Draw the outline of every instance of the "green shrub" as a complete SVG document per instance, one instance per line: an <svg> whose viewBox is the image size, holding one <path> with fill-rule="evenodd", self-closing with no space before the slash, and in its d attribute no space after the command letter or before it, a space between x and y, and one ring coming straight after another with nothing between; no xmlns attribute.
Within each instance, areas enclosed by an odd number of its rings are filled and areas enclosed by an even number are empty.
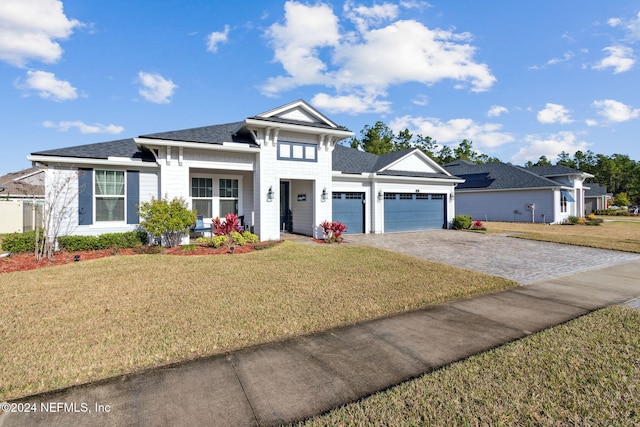
<svg viewBox="0 0 640 427"><path fill-rule="evenodd" d="M205 237L201 237L195 240L199 243L207 246L217 248L226 244L228 240L227 236L225 235L219 235L221 236Z"/></svg>
<svg viewBox="0 0 640 427"><path fill-rule="evenodd" d="M579 224L580 220L580 218L576 216L571 215L566 219L566 223L573 225Z"/></svg>
<svg viewBox="0 0 640 427"><path fill-rule="evenodd" d="M585 222L585 225L594 226L599 226L603 223L603 219L601 218L593 218L595 219L590 219Z"/></svg>
<svg viewBox="0 0 640 427"><path fill-rule="evenodd" d="M242 246L246 244L246 240L240 232L234 231L230 231L232 232L228 234L233 244L240 246Z"/></svg>
<svg viewBox="0 0 640 427"><path fill-rule="evenodd" d="M185 244L187 245L183 245L179 248L184 252L190 252L195 251L197 250L197 246L194 244Z"/></svg>
<svg viewBox="0 0 640 427"><path fill-rule="evenodd" d="M453 220L453 228L457 230L465 229L469 229L471 227L473 220L472 222L472 217L467 215L456 215Z"/></svg>
<svg viewBox="0 0 640 427"><path fill-rule="evenodd" d="M3 239L2 244L2 250L14 253L18 253L35 252L35 238L36 234L35 230L23 233L16 233L6 234ZM40 230L40 236L42 236L44 230Z"/></svg>
<svg viewBox="0 0 640 427"><path fill-rule="evenodd" d="M153 199L149 202L142 203L138 208L140 219L140 226L153 236L163 236L166 243L171 247L177 247L181 242L183 237L187 235L191 226L196 223L196 214L189 209L185 200L181 198L175 198L170 201L166 195L164 199Z"/></svg>
<svg viewBox="0 0 640 427"><path fill-rule="evenodd" d="M107 233L97 236L62 236L58 237L58 242L59 248L69 251L83 251L105 249L120 249L136 247L147 243L147 233L140 231L132 231L123 233Z"/></svg>
<svg viewBox="0 0 640 427"><path fill-rule="evenodd" d="M248 231L244 231L242 234L242 235L246 241L246 243L253 244L258 243L259 241L259 239L257 235Z"/></svg>

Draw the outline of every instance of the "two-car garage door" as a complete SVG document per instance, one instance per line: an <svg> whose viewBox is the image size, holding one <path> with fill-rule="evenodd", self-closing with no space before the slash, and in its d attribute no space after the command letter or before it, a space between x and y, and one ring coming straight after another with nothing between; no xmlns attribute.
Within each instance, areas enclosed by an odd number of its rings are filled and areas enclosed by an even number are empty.
<svg viewBox="0 0 640 427"><path fill-rule="evenodd" d="M441 194L405 193L384 193L384 232L412 231L443 228L445 224L446 210L446 196ZM348 233L365 233L365 193L355 192L333 192L333 220L346 224Z"/></svg>
<svg viewBox="0 0 640 427"><path fill-rule="evenodd" d="M442 229L445 223L445 195L441 194L405 193L384 193L384 232L411 231L433 229Z"/></svg>

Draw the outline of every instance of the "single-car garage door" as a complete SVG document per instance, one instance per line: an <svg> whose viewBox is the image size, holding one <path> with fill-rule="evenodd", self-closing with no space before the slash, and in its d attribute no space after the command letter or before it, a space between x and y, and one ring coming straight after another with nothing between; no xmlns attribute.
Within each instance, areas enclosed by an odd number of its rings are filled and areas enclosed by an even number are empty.
<svg viewBox="0 0 640 427"><path fill-rule="evenodd" d="M347 226L346 233L364 233L364 218L365 206L364 202L365 198L364 193L358 192L334 192L332 196L332 217L334 222L337 221Z"/></svg>
<svg viewBox="0 0 640 427"><path fill-rule="evenodd" d="M384 232L411 231L433 229L440 229L444 227L445 221L445 195L441 194L401 193L384 193Z"/></svg>

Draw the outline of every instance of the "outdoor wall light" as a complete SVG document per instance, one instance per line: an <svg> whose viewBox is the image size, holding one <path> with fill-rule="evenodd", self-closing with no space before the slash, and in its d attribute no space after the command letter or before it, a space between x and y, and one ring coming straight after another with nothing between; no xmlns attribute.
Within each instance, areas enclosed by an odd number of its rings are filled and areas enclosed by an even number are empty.
<svg viewBox="0 0 640 427"><path fill-rule="evenodd" d="M327 200L328 196L327 189L325 188L327 187L323 188L321 195L321 201L324 202Z"/></svg>
<svg viewBox="0 0 640 427"><path fill-rule="evenodd" d="M454 199L454 193L450 193L449 198L450 201L453 201Z"/></svg>
<svg viewBox="0 0 640 427"><path fill-rule="evenodd" d="M377 195L377 199L378 201L382 201L383 199L383 195L382 191L379 191Z"/></svg>
<svg viewBox="0 0 640 427"><path fill-rule="evenodd" d="M269 202L273 201L274 197L274 193L271 185L267 193L267 201Z"/></svg>

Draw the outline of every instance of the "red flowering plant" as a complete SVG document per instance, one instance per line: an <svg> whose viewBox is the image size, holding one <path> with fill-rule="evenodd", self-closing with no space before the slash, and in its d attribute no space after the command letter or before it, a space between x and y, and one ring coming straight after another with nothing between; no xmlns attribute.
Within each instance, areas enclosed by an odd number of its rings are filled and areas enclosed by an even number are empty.
<svg viewBox="0 0 640 427"><path fill-rule="evenodd" d="M487 230L482 222L483 221L478 220L474 220L470 228L473 230Z"/></svg>
<svg viewBox="0 0 640 427"><path fill-rule="evenodd" d="M236 215L232 213L228 213L225 219L223 221L218 217L212 220L212 228L213 232L216 236L225 235L230 235L234 231L241 233L243 231L240 225L239 219Z"/></svg>
<svg viewBox="0 0 640 427"><path fill-rule="evenodd" d="M331 222L325 220L320 225L323 230L324 240L328 243L339 242L343 240L342 233L346 231L346 225L341 223L337 221Z"/></svg>

